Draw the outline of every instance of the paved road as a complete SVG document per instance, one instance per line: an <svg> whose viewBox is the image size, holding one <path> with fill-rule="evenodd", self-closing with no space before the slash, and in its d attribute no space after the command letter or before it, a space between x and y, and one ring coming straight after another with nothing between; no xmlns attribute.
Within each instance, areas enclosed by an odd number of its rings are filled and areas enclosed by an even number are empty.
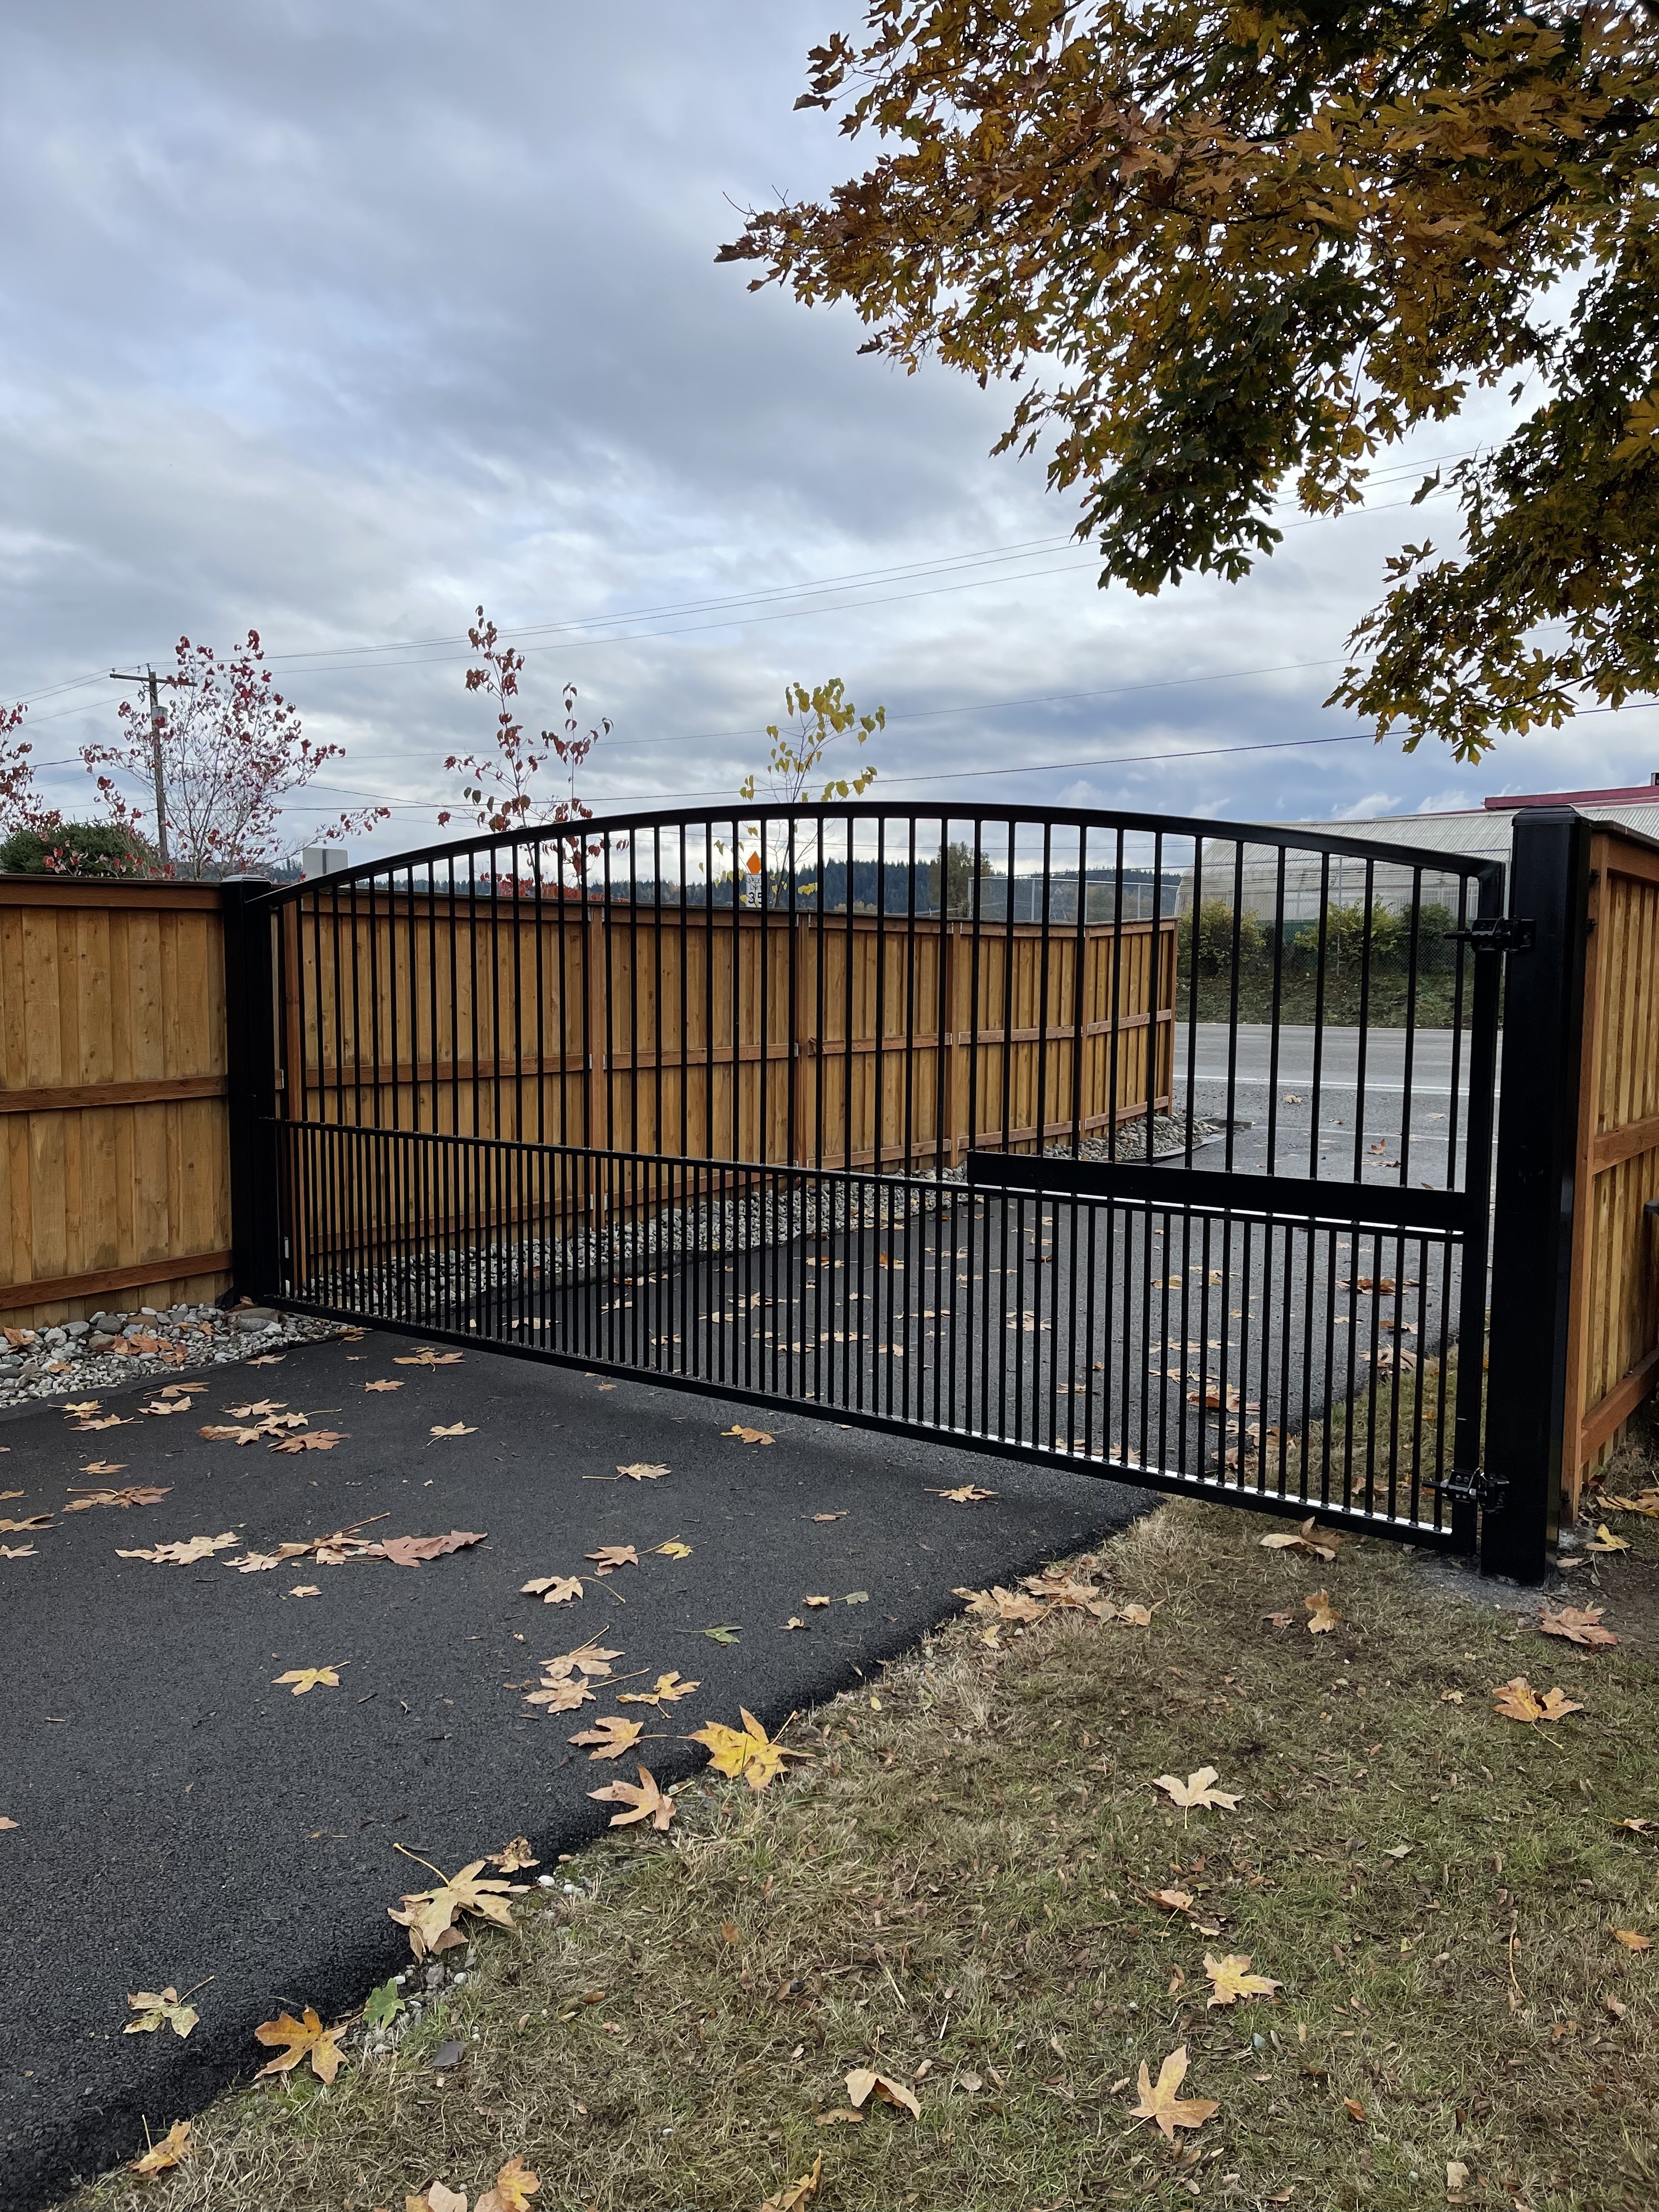
<svg viewBox="0 0 1659 2212"><path fill-rule="evenodd" d="M836 1692L954 1609L953 1586L1008 1578L1127 1522L1145 1493L750 1408L478 1352L436 1370L392 1364L408 1340L374 1336L292 1352L279 1366L216 1370L189 1416L137 1415L154 1388L105 1400L131 1425L83 1436L50 1406L0 1415L0 1482L13 1520L51 1510L52 1527L4 1536L34 1556L1 1560L0 1658L9 1690L0 1741L0 1857L13 1916L0 2023L0 2206L22 2212L131 2150L143 2131L192 2111L259 2057L251 2031L281 2007L345 2008L407 1958L385 1908L424 1878L392 1848L400 1841L450 1870L523 1830L547 1861L596 1833L609 1813L584 1793L616 1776L570 1749L574 1717L545 1718L522 1701L537 1662L602 1632L647 1679L674 1668L703 1684L647 1748L659 1780L702 1765L684 1731L746 1705L769 1723ZM117 1550L232 1530L258 1549L374 1516L374 1534L487 1530L485 1544L417 1569L371 1562L240 1575L216 1558L179 1567L118 1559ZM290 1455L200 1439L198 1425L264 1394L347 1434L334 1451ZM193 2036L123 2036L127 1993L208 1978ZM519 1594L530 1576L582 1570L588 1550L632 1542L642 1561L556 1609ZM118 1463L112 1482L167 1486L160 1504L61 1513L89 1461ZM325 1662L340 1665L341 1686L292 1697L273 1677ZM973 1479L1000 1493L991 1504L961 1509L929 1492ZM776 1443L751 1447L720 1433L736 1419L764 1423ZM618 1462L666 1462L660 1481L616 1480ZM740 1623L740 1641L721 1647L699 1632ZM693 1548L678 1563L649 1548L677 1536ZM429 1429L460 1421L472 1434L434 1441ZM365 1393L368 1379L401 1380L397 1393ZM807 1613L808 1593L838 1601Z"/></svg>
<svg viewBox="0 0 1659 2212"><path fill-rule="evenodd" d="M1451 1091L1455 1036L1449 1029L1416 1030L1412 1043L1409 1090L1422 1097L1447 1097ZM1366 1093L1400 1094L1407 1091L1406 1030L1373 1028L1365 1033ZM1324 1029L1320 1051L1322 1087L1352 1091L1358 1079L1361 1032L1357 1026ZM1273 1078L1271 1024L1240 1024L1237 1031L1236 1079L1240 1086L1266 1087ZM1311 1025L1284 1025L1279 1031L1278 1082L1291 1086L1312 1084L1316 1032ZM1225 1024L1198 1024L1194 1073L1200 1080L1224 1082L1229 1075L1231 1031ZM1184 1023L1175 1030L1175 1062L1178 1080L1185 1080L1190 1035ZM1466 1095L1468 1083L1468 1038L1464 1036L1458 1057L1458 1090Z"/></svg>

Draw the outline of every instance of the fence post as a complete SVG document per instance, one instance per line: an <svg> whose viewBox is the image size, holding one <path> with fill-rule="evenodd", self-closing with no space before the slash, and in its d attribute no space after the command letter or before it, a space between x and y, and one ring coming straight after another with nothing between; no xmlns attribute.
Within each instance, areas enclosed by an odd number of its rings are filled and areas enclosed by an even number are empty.
<svg viewBox="0 0 1659 2212"><path fill-rule="evenodd" d="M1495 1177L1485 1461L1488 1477L1505 1486L1481 1521L1481 1571L1532 1583L1543 1578L1558 1529L1565 1426L1576 1152L1583 1036L1590 823L1568 808L1516 810L1510 885L1510 915L1531 923L1531 946L1512 951L1505 963L1502 1078Z"/></svg>
<svg viewBox="0 0 1659 2212"><path fill-rule="evenodd" d="M270 919L254 902L273 887L264 878L242 874L222 882L225 965L233 1284L236 1292L259 1302L277 1291L281 1282L276 1150L270 1124L276 1104L276 1055Z"/></svg>

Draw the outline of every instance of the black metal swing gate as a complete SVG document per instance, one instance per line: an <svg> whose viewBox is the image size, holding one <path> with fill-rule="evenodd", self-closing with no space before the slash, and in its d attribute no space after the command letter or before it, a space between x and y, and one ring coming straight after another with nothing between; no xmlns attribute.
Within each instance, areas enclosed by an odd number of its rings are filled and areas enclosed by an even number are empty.
<svg viewBox="0 0 1659 2212"><path fill-rule="evenodd" d="M1499 865L1350 839L1136 815L986 809L959 816L860 804L644 815L477 838L289 886L226 884L237 1287L286 1306L930 1436L974 1449L1382 1529L1534 1573L1547 1535L1549 1479L1480 1471L1500 959L1513 942ZM1510 1038L1523 998L1534 1056L1506 1078L1505 1146L1516 1121L1511 1255L1522 1269L1551 1252L1549 1171L1526 1182L1540 1089L1569 1039L1540 969L1508 989ZM1548 1391L1536 1303L1504 1367L1504 1415L1518 1469ZM1529 863L1534 901L1570 909L1560 823Z"/></svg>

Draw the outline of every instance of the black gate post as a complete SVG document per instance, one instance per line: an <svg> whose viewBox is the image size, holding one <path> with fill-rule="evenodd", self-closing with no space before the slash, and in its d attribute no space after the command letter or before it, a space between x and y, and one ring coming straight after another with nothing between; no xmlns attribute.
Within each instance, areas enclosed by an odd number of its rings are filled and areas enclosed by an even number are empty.
<svg viewBox="0 0 1659 2212"><path fill-rule="evenodd" d="M278 1291L281 1282L278 1166L272 1121L276 1103L276 1054L270 912L254 902L273 887L264 878L246 875L225 878L221 886L224 935L233 1280L234 1291L259 1303Z"/></svg>
<svg viewBox="0 0 1659 2212"><path fill-rule="evenodd" d="M1530 945L1513 948L1505 963L1502 1077L1495 1182L1485 1459L1488 1492L1481 1532L1481 1570L1533 1583L1545 1576L1557 1532L1565 1427L1575 1164L1581 1066L1591 823L1566 808L1516 810L1510 890L1510 916L1530 927Z"/></svg>

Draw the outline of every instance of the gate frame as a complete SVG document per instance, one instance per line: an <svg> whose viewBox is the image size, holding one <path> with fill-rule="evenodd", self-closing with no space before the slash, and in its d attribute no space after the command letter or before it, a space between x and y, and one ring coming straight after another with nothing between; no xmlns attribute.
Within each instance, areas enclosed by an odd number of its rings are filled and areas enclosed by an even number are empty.
<svg viewBox="0 0 1659 2212"><path fill-rule="evenodd" d="M1497 955L1514 953L1504 981L1503 1071L1492 1158L1465 1160L1464 1181L1490 1178L1491 1292L1485 1300L1487 1238L1468 1234L1457 1343L1467 1346L1474 1322L1486 1353L1479 1370L1460 1361L1452 1474L1442 1482L1455 1507L1443 1547L1477 1554L1482 1572L1535 1582L1547 1571L1556 1534L1565 1418L1591 823L1571 809L1518 809L1508 877L1508 921L1498 915L1496 872L1480 874L1475 929L1470 1090L1497 1077L1479 1014L1500 989ZM281 1092L274 973L280 886L252 875L223 882L234 1288L240 1296L308 1310L283 1295ZM1288 833L1276 825L1188 821L1126 812L1100 817L1100 826L1215 836L1285 847ZM771 1406L775 1395L617 1364L587 1354L579 1363L695 1393ZM487 836L389 856L349 872L356 878L500 844ZM1001 1438L939 1436L956 1448L1039 1464L1077 1464ZM1281 1512L1296 1503L1231 1491L1188 1477L1166 1490ZM793 1410L910 1435L909 1424L873 1413L789 1400ZM404 1322L380 1323L396 1331L545 1359L561 1355ZM1354 847L1355 857L1401 857L1431 868L1445 856L1409 848ZM1014 806L991 810L1010 822L1040 820L1047 811ZM678 814L626 817L629 832L686 818ZM862 807L789 810L840 817L882 812L867 802ZM605 833L603 817L580 825L585 836ZM1067 818L1091 823L1092 810L1066 810ZM927 814L957 818L947 800Z"/></svg>

